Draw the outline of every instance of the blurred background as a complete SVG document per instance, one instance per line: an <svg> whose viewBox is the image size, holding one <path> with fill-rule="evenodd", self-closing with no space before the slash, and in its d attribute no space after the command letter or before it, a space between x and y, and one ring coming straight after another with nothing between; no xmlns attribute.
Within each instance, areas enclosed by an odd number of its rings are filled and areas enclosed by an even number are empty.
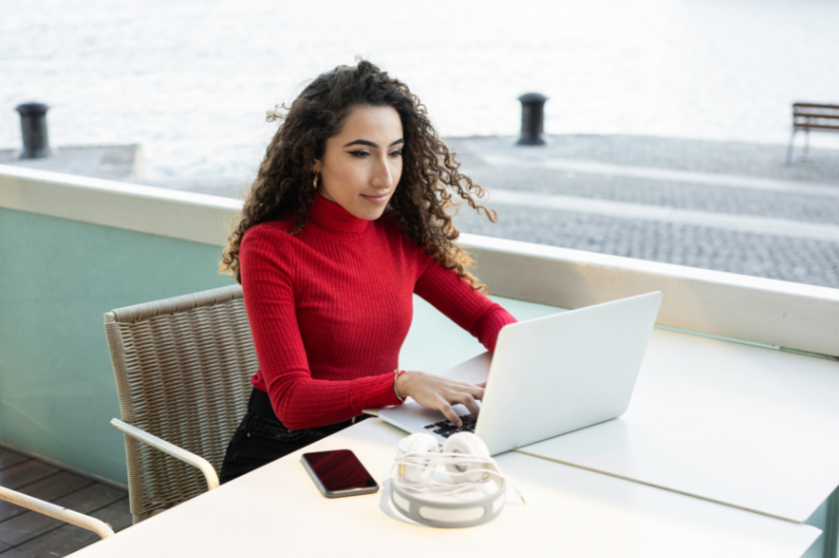
<svg viewBox="0 0 839 558"><path fill-rule="evenodd" d="M50 142L54 147L140 144L142 172L125 178L153 185L242 198L277 125L265 123L265 111L292 99L316 74L363 55L407 83L427 106L436 128L460 155L466 172L491 189L555 196L551 212L532 210L545 205L530 198L496 196L501 222L496 225L466 218L461 225L465 231L836 287L839 280L839 134L813 134L807 161L800 157L804 134L799 135L793 165L783 164L791 130L791 104L796 101L839 103L839 3L831 0L584 0L499 2L479 1L402 3L373 0L304 2L241 0L235 3L185 0L56 0L7 4L0 22L0 141L8 165L22 142L17 104L37 100L49 105ZM546 148L513 148L522 123L518 96L531 90L545 95ZM707 174L770 180L763 190L738 183L708 185ZM684 172L664 178L633 174L637 168ZM801 181L823 187L801 195L793 186ZM661 207L693 213L662 220ZM597 162L601 167L576 168L567 161ZM589 207L566 203L568 197L589 200ZM792 236L765 236L789 226ZM737 225L730 217L743 215L747 226ZM590 200L608 200L611 205L590 206ZM724 216L705 223L705 212Z"/></svg>

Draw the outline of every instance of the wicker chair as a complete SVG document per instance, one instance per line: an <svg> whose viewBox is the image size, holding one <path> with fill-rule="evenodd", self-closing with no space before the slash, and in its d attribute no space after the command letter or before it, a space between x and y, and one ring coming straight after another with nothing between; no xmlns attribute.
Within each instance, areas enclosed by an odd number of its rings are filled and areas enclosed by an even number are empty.
<svg viewBox="0 0 839 558"><path fill-rule="evenodd" d="M240 286L234 286L118 309L105 314L105 327L123 420L113 419L111 425L125 434L130 506L134 524L218 485L218 475L226 447L246 409L250 390L249 377L256 372L258 365Z"/></svg>

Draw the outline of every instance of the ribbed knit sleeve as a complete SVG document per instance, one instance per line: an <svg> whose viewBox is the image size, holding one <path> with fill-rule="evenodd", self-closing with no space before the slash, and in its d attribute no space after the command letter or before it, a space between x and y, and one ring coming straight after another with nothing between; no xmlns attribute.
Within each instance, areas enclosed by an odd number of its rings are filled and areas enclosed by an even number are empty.
<svg viewBox="0 0 839 558"><path fill-rule="evenodd" d="M474 290L469 282L462 278L453 270L448 269L433 260L419 278L415 287L415 293L427 301L458 325L476 337L489 351L493 353L499 332L507 324L516 323L516 319L499 305L491 301L483 292Z"/></svg>
<svg viewBox="0 0 839 558"><path fill-rule="evenodd" d="M337 423L358 415L363 409L398 404L393 388L393 374L383 374L343 381L314 380L312 376L298 322L295 300L295 261L286 244L292 241L288 234L280 230L264 227L254 227L247 232L240 245L240 267L245 304L263 379L275 413L285 426L291 429L301 429Z"/></svg>

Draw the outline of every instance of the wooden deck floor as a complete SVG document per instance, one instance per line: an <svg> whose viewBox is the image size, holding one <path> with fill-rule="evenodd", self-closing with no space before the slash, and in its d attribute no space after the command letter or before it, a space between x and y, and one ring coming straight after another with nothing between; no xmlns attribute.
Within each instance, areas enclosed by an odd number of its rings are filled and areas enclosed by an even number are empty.
<svg viewBox="0 0 839 558"><path fill-rule="evenodd" d="M109 523L115 532L130 526L131 522L127 492L123 490L82 477L20 454L0 446L0 485L94 517ZM101 539L95 534L0 500L0 558L52 558L68 555Z"/></svg>

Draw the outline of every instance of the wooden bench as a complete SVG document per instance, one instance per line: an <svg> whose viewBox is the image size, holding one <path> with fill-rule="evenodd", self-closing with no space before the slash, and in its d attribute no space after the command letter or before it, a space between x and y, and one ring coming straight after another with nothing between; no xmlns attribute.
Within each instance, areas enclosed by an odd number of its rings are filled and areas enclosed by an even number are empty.
<svg viewBox="0 0 839 558"><path fill-rule="evenodd" d="M806 131L804 153L804 160L806 160L809 147L809 135L811 130L822 132L839 132L839 105L806 103L793 103L793 128L787 155L787 165L791 164L795 133L799 131Z"/></svg>

